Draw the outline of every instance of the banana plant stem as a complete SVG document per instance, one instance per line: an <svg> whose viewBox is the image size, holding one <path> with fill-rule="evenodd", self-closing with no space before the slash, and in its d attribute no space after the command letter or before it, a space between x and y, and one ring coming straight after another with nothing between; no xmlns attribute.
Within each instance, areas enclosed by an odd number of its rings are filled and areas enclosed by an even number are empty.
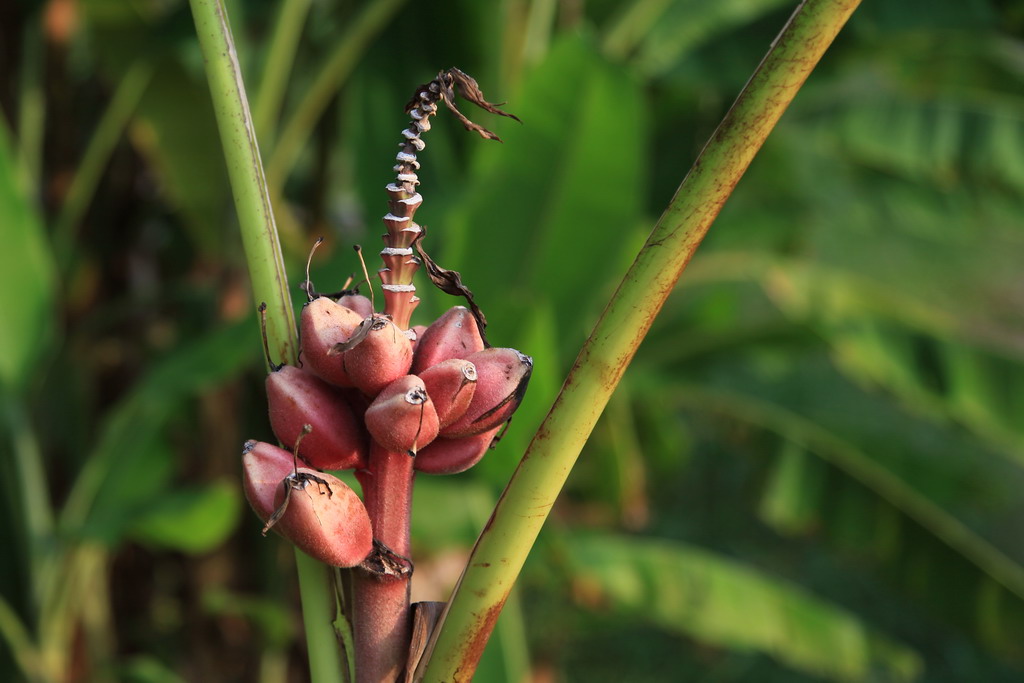
<svg viewBox="0 0 1024 683"><path fill-rule="evenodd" d="M586 342L548 416L544 420L476 544L435 635L418 680L449 683L470 680L505 601L542 526L582 448L639 345L694 252L758 150L836 35L858 5L860 0L805 0L796 10L683 181Z"/></svg>
<svg viewBox="0 0 1024 683"><path fill-rule="evenodd" d="M359 568L354 571L354 621L357 683L373 683L396 680L405 665L411 634L409 599L411 583L411 565L408 561L411 552L410 527L414 473L412 456L404 452L391 452L374 443L371 452L369 469L356 473L363 490L364 503L371 521L375 540L383 545L393 566L409 570L398 574L378 574Z"/></svg>
<svg viewBox="0 0 1024 683"><path fill-rule="evenodd" d="M245 89L224 4L219 0L190 0L205 66L235 204L254 293L255 301L267 303L267 335L271 350L281 362L294 363L297 356L295 321L278 235Z"/></svg>
<svg viewBox="0 0 1024 683"><path fill-rule="evenodd" d="M189 0L193 15L205 66L251 278L255 300L267 304L267 337L269 346L280 361L294 363L297 356L296 327L279 240L251 114L224 4L219 0ZM327 567L304 556L296 549L297 566L303 609L311 678L314 683L334 683L344 680L330 607L335 604Z"/></svg>
<svg viewBox="0 0 1024 683"><path fill-rule="evenodd" d="M299 579L300 598L302 603L302 614L310 672L310 680L314 683L341 683L351 680L343 674L346 669L342 661L342 655L332 623L335 618L335 600L330 570L320 562L295 549L296 566Z"/></svg>

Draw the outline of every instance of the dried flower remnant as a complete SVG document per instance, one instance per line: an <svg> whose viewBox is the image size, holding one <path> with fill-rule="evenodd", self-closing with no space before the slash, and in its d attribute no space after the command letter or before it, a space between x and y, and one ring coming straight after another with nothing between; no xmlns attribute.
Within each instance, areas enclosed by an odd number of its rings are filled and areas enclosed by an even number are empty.
<svg viewBox="0 0 1024 683"><path fill-rule="evenodd" d="M448 294L455 296L461 296L465 298L478 324L478 329L485 346L488 345L486 340L485 331L487 324L486 318L482 310L476 302L472 291L462 283L461 274L457 271L445 269L437 264L422 247L422 238L426 235L424 230L414 241L413 245L419 255L421 262L425 265L428 276L435 287Z"/></svg>
<svg viewBox="0 0 1024 683"><path fill-rule="evenodd" d="M475 80L456 67L438 73L434 80L419 87L404 109L412 118L407 128L401 132L405 140L401 144L394 169L397 179L386 187L390 200L388 213L383 218L387 233L384 237L385 247L380 254L386 265L379 273L388 304L385 309L403 329L407 328L412 311L418 303L412 278L421 263L426 263L431 280L445 292L466 296L483 329L486 323L469 290L462 283L458 273L440 268L425 253L419 243L424 231L413 219L423 200L417 190L420 165L417 156L426 146L420 135L430 130L430 117L437 113L438 102L443 102L468 130L475 131L486 139L499 140L498 136L468 119L458 109L455 102L456 92L468 101L488 112L520 120L486 100ZM419 260L413 256L414 245L420 256Z"/></svg>
<svg viewBox="0 0 1024 683"><path fill-rule="evenodd" d="M455 105L455 90L457 89L463 98L488 112L521 121L518 117L502 110L496 105L486 100L476 80L457 68L453 67L439 73L435 79L417 89L417 94L406 104L405 111L409 113L418 106L418 102L426 99L424 91L430 94L439 94L447 107L463 124L467 130L476 132L486 139L496 140L500 142L500 138L490 131L472 122L459 111Z"/></svg>

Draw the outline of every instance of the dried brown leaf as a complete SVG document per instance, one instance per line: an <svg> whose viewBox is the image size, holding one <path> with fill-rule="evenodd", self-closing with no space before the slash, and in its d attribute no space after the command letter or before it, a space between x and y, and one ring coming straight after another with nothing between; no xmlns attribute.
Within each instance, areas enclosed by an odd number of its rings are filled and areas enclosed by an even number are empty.
<svg viewBox="0 0 1024 683"><path fill-rule="evenodd" d="M422 261L428 275L434 285L443 292L455 296L461 296L465 298L470 309L476 320L485 345L489 347L486 337L485 329L487 325L486 317L475 301L473 292L463 284L460 272L446 269L440 266L426 253L421 244L426 232L425 228L414 240L413 245Z"/></svg>

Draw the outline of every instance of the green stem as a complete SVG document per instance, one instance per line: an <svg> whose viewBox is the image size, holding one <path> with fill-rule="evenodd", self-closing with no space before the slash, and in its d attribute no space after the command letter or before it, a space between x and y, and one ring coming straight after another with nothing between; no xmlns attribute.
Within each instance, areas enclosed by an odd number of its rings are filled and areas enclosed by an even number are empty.
<svg viewBox="0 0 1024 683"><path fill-rule="evenodd" d="M525 33L522 48L522 62L526 67L531 67L540 63L548 51L551 41L551 37L558 11L558 4L553 0L535 0L531 3L526 19Z"/></svg>
<svg viewBox="0 0 1024 683"><path fill-rule="evenodd" d="M661 19L672 4L671 0L640 0L625 6L625 10L610 22L610 28L606 31L602 44L603 52L609 57L617 61L626 59L643 39Z"/></svg>
<svg viewBox="0 0 1024 683"><path fill-rule="evenodd" d="M0 641L6 642L9 651L13 661L26 681L38 681L45 680L44 670L40 653L29 632L14 609L3 596L0 596Z"/></svg>
<svg viewBox="0 0 1024 683"><path fill-rule="evenodd" d="M404 669L409 649L411 634L411 616L409 606L411 574L398 576L376 575L362 569L356 569L353 574L356 681L360 683L376 683L380 681L394 681ZM408 453L389 451L373 443L368 469L356 473L362 488L365 506L373 526L374 538L400 557L411 556L410 527L414 476L413 459Z"/></svg>
<svg viewBox="0 0 1024 683"><path fill-rule="evenodd" d="M46 482L45 465L40 448L22 407L16 399L4 397L0 403L4 429L0 431L9 433L12 441L9 445L14 472L9 473L14 481L20 510L20 523L16 528L25 534L24 542L26 575L30 582L28 600L33 616L40 613L44 600L46 578L52 569L53 551L49 546L54 536L53 512Z"/></svg>
<svg viewBox="0 0 1024 683"><path fill-rule="evenodd" d="M335 618L334 609L336 604L330 572L322 563L306 555L302 551L295 549L296 563L299 579L303 618L310 671L310 680L314 682L331 683L347 681L341 659L341 653L332 623Z"/></svg>
<svg viewBox="0 0 1024 683"><path fill-rule="evenodd" d="M549 512L583 446L637 348L714 219L768 135L836 35L857 6L860 0L807 0L799 6L696 161L623 280L581 352L549 414L545 418L477 542L441 623L420 680L449 682L470 680L502 607Z"/></svg>
<svg viewBox="0 0 1024 683"><path fill-rule="evenodd" d="M312 0L285 0L276 19L273 36L267 54L263 72L253 107L255 125L258 138L266 148L273 142L274 125L279 115L289 76L292 70L302 29L308 15Z"/></svg>
<svg viewBox="0 0 1024 683"><path fill-rule="evenodd" d="M296 326L276 227L253 124L228 20L223 3L217 0L190 0L191 6L205 65L249 268L255 300L267 303L267 336L269 345L280 360L295 363L297 355ZM334 605L326 567L297 553L297 569L301 591L312 682L343 681L329 606Z"/></svg>
<svg viewBox="0 0 1024 683"><path fill-rule="evenodd" d="M96 543L80 542L65 551L59 573L46 589L38 628L41 660L49 681L61 681L68 670L74 642L82 617L84 604L97 582L105 580L108 551Z"/></svg>
<svg viewBox="0 0 1024 683"><path fill-rule="evenodd" d="M324 65L286 124L267 164L267 174L270 180L272 195L276 198L318 121L343 82L347 79L370 42L392 17L404 0L378 0L367 4L338 40L337 46Z"/></svg>
<svg viewBox="0 0 1024 683"><path fill-rule="evenodd" d="M297 356L295 321L277 231L252 120L230 28L223 3L218 0L191 0L191 6L204 59L214 107L256 301L267 303L267 337L272 350L281 361L294 363Z"/></svg>

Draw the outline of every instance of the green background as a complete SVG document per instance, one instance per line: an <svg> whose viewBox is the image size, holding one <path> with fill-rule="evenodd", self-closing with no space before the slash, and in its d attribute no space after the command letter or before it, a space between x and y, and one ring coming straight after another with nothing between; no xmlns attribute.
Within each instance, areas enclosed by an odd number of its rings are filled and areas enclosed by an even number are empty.
<svg viewBox="0 0 1024 683"><path fill-rule="evenodd" d="M477 675L480 681L1014 681L1024 675L1024 170L1024 6L986 0L865 2L817 68L734 193L652 330L583 454L527 566ZM40 680L305 680L305 661L291 551L279 538L262 539L238 487L242 441L268 439L258 331L202 63L187 4L178 0L52 0L10 3L0 14L0 438L2 506L0 577L0 680L20 680L17 664L38 656ZM441 112L420 156L426 248L444 266L460 271L488 316L491 342L521 349L536 359L532 386L505 440L471 473L418 480L413 531L419 596L443 600L475 536L611 292L695 157L795 6L779 0L378 3L286 2L228 2L297 303L307 249L324 234L311 274L321 290L335 289L357 268L352 243L375 252L407 100L417 85L455 64L524 124L463 110L505 141L485 143ZM422 280L419 323L455 303Z"/></svg>

